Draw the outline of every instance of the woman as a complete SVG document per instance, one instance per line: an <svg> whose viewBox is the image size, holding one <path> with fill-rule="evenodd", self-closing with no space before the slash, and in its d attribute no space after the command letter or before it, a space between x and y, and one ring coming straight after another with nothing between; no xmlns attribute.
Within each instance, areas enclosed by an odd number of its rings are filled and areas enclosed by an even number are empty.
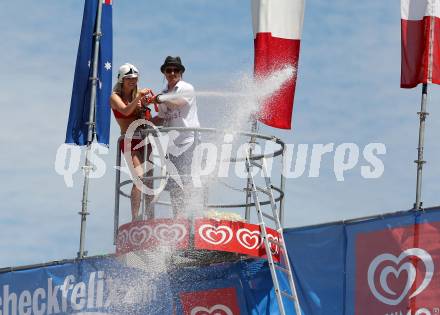
<svg viewBox="0 0 440 315"><path fill-rule="evenodd" d="M148 107L146 114L142 109L147 107L146 98L151 94L151 90L146 88L138 91L137 85L139 72L134 65L127 63L119 67L118 76L118 80L113 89L113 92L110 98L110 104L116 120L119 125L121 130L121 134L125 134L131 123L138 119L146 119L151 120L151 116ZM134 150L133 149L136 145L140 143L141 139L134 139L131 143L131 157L135 172L134 176L143 177L143 171L142 167L144 147ZM141 214L139 214L139 210L141 198L141 191L133 184L131 192L131 209L132 221L142 219ZM153 196L145 195L147 206L146 212L148 218L153 218L154 212L151 202ZM124 142L121 142L121 149L124 153ZM151 149L149 145L147 154L150 155ZM146 176L151 176L153 171L149 171ZM147 184L151 189L152 183Z"/></svg>

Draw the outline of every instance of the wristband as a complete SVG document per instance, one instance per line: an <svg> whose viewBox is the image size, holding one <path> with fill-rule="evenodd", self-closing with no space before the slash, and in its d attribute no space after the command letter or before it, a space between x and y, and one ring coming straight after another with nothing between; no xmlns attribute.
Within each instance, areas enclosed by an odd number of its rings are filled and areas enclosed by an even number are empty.
<svg viewBox="0 0 440 315"><path fill-rule="evenodd" d="M160 100L160 96L164 95L161 93L160 93L156 95L155 99L156 103L160 104L164 102Z"/></svg>

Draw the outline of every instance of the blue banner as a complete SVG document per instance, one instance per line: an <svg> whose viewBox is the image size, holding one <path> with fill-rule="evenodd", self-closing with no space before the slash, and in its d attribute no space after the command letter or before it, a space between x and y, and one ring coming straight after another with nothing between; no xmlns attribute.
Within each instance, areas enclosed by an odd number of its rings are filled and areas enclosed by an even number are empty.
<svg viewBox="0 0 440 315"><path fill-rule="evenodd" d="M162 271L144 270L127 267L113 258L92 258L77 262L73 261L56 265L0 274L0 315L33 314L143 314L147 315L180 314L221 314L240 314L244 315L277 314L278 309L268 268L266 261L243 261L235 263L227 263L206 267L189 267ZM293 305L288 308L287 314L294 315ZM283 277L281 285L286 290L287 283Z"/></svg>
<svg viewBox="0 0 440 315"><path fill-rule="evenodd" d="M95 41L94 35L96 27L97 15L99 1L103 1L101 23L101 34L98 62L98 79L95 117L96 131L96 138L97 142L105 145L109 145L110 121L110 113L109 98L111 94L112 86L112 8L111 0L86 0L85 2L81 33L77 57L67 130L65 142L80 145L87 145L87 140L90 105L90 98L92 82L90 79L92 75L93 54Z"/></svg>
<svg viewBox="0 0 440 315"><path fill-rule="evenodd" d="M440 208L423 211L409 211L368 219L285 230L285 238L300 300L303 315L362 315L366 314L393 315L440 315ZM35 314L193 314L221 314L264 315L279 314L270 273L266 260L252 260L224 263L201 267L164 268L150 260L145 261L146 267L142 269L129 267L111 256L68 262L42 267L0 273L0 315ZM280 273L282 290L287 290L287 279ZM293 304L287 304L287 314L295 314Z"/></svg>
<svg viewBox="0 0 440 315"><path fill-rule="evenodd" d="M344 224L340 223L335 224L286 230L285 237L291 264L294 270L298 294L304 314L342 315L344 307L344 279L345 239Z"/></svg>

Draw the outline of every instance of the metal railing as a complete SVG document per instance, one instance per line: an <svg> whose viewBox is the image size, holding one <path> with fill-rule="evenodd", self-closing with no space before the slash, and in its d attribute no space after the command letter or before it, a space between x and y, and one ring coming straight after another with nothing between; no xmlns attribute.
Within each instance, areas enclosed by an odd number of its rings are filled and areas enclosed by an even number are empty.
<svg viewBox="0 0 440 315"><path fill-rule="evenodd" d="M125 192L122 188L134 182L130 179L121 181L121 169L122 157L121 144L131 139L139 141L145 141L143 145L144 150L143 159L144 166L148 159L146 146L152 139L156 147L154 153L158 153L162 163L165 164L163 160L166 156L167 150L163 148L163 142L159 139L172 131L183 132L188 134L191 133L196 147L195 152L200 155L196 146L211 143L218 148L225 144L223 141L225 135L232 135L235 140L234 145L240 147L249 143L251 139L255 139L255 145L259 146L261 141L265 141L266 148L269 142L274 148L268 152L259 153L252 149L253 154L249 159L256 161L263 159L271 159L275 162L278 158L280 162L279 181L279 185L273 185L272 188L276 195L274 199L278 204L280 218L282 223L283 213L283 206L285 178L282 171L284 167L284 156L285 144L279 138L252 132L221 130L210 128L142 128L135 133L131 138L126 138L126 135L122 135L118 138L116 158L116 170L114 204L114 241L116 242L118 230L120 223L120 201L121 196L130 199L130 194ZM228 209L232 208L237 210L242 209L244 213L245 220L251 223L250 212L245 209L256 206L254 202L248 201L243 203L237 202L219 202L215 203L209 200L206 186L204 192L202 210L217 209ZM208 176L201 176L204 182L209 179L210 183L215 182L223 184L223 186L232 191L241 192L244 200L246 200L247 190L247 178L241 178L243 182L238 184L239 188L215 176L210 175ZM143 182L150 181L151 182L167 180L171 175L167 170L160 175L146 176L142 176L141 181ZM232 156L225 159L219 159L217 153L217 158L215 162L236 164L237 163L245 163L246 156ZM154 204L167 207L171 207L171 203L163 200L160 195L162 191L154 197ZM145 203L142 195L141 209L141 213L145 215ZM270 205L270 199L260 201L260 205ZM208 140L215 137L212 143ZM234 180L241 180L238 176ZM224 180L232 180L229 177ZM213 161L203 161L212 163Z"/></svg>

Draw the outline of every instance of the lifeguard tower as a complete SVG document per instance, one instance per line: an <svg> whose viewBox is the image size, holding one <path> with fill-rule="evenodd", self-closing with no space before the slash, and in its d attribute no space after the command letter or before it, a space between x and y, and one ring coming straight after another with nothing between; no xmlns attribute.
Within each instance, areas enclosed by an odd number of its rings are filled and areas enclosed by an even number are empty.
<svg viewBox="0 0 440 315"><path fill-rule="evenodd" d="M283 214L284 186L285 180L282 174L285 144L279 138L250 132L233 132L207 128L144 128L131 135L125 134L119 138L116 159L115 201L114 214L114 242L118 258L129 266L149 270L160 252L168 268L182 268L186 266L204 266L230 261L253 259L267 259L279 308L280 314L286 314L286 308L293 303L297 315L301 313L292 270L283 236ZM153 181L154 188L163 187L163 183L174 176L166 166L166 148L160 138L166 137L171 132L193 132L196 147L193 158L206 166L213 163L217 166L207 175L205 171L185 176L198 176L199 186L193 189L192 202L184 216L146 218L146 191L142 192L140 220L129 222L120 222L121 212L129 210L122 206L125 198L130 198L126 188L134 179L123 179L124 175L121 171L123 155L121 145L135 139L137 143L142 139L144 146L144 170L146 175L147 155L147 144L153 145L153 152L150 158L157 165L153 175L140 178L142 182ZM171 205L162 189L158 189L153 201L157 214L159 209L170 212ZM243 176L228 176L225 171L216 171L225 163L234 168L241 167ZM220 185L225 191L220 199L212 192ZM280 285L280 277L288 281L289 290L283 290ZM216 154L206 156L206 150L209 146ZM273 180L272 170L277 170L277 180ZM233 157L231 152L242 152Z"/></svg>

